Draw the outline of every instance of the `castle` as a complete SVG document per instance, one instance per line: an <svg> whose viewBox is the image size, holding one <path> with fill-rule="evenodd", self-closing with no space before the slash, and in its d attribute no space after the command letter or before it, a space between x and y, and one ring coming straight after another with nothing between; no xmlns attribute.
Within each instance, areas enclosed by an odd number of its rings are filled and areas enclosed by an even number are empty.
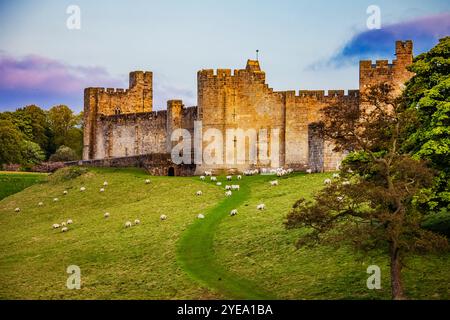
<svg viewBox="0 0 450 320"><path fill-rule="evenodd" d="M199 174L206 170L228 170L241 171L252 168L265 167L263 163L247 161L230 164L175 164L171 162L170 153L176 142L171 141L171 136L175 129L186 129L193 134L195 123L201 120L203 133L211 127L224 132L228 129L278 130L279 151L277 153L277 166L288 167L298 170L329 171L337 168L344 155L333 151L332 143L324 140L318 135L315 124L320 120L320 110L328 105L340 102L349 105L359 104L362 96L367 88L378 83L389 83L400 92L405 82L413 76L406 68L413 60L413 41L396 41L396 58L391 65L387 60L373 61L360 61L359 90L349 90L346 95L344 90L312 91L286 91L276 92L266 84L264 71L260 68L259 61L248 60L246 68L232 71L228 69L202 70L197 73L198 89L198 105L193 107L185 107L180 99L167 101L167 110L152 111L153 93L152 72L135 71L130 73L129 89L86 88L84 94L84 143L83 160L102 163L127 165L145 162L144 166L154 174L165 175L180 175ZM247 144L262 142L249 139ZM224 144L236 143L227 139ZM201 141L204 147L208 141Z"/></svg>

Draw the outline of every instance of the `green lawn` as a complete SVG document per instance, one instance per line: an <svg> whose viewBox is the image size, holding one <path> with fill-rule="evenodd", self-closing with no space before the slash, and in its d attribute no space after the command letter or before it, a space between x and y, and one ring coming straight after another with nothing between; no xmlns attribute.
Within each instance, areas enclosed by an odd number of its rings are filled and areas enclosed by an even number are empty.
<svg viewBox="0 0 450 320"><path fill-rule="evenodd" d="M245 177L239 183L242 189L229 198L225 198L223 189L208 181L202 182L196 177L150 177L138 169L92 169L87 173L70 181L52 179L48 182L35 185L0 201L0 299L210 299L223 298L262 299L269 298L292 299L390 299L387 259L381 253L364 256L345 248L338 249L326 247L296 250L293 244L299 234L298 230L285 230L282 223L293 202L301 196L310 197L312 193L322 187L325 175L296 175L280 179L279 187L269 187L270 176ZM406 290L411 298L450 299L450 259L448 255L428 255L409 259L405 272ZM369 291L366 287L366 267L372 264L378 264L382 270L382 291ZM82 284L81 290L67 290L66 285L68 265L77 265L81 268ZM74 220L67 233L51 229L52 223L59 223L70 218ZM140 219L142 224L125 229L124 222ZM267 210L258 212L255 206L265 202ZM109 183L104 193L98 192L105 180ZM234 217L229 216L229 211L235 208L240 212ZM168 216L167 221L159 221L161 213ZM207 217L201 220L195 217L201 212ZM104 212L110 212L110 219L103 218ZM203 190L203 196L195 196L197 190ZM13 212L16 207L22 208L19 214ZM152 179L150 185L143 182L148 178ZM80 192L81 185L86 187L86 192Z"/></svg>
<svg viewBox="0 0 450 320"><path fill-rule="evenodd" d="M8 196L21 191L26 188L32 185L40 182L44 180L47 174L31 173L17 173L1 172L0 170L0 200Z"/></svg>

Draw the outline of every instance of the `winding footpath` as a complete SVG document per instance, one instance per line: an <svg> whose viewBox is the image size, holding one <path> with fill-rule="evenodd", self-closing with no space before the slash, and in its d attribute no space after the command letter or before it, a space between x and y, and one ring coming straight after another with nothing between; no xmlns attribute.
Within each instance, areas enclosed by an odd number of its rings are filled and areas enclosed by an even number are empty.
<svg viewBox="0 0 450 320"><path fill-rule="evenodd" d="M249 197L251 185L260 180L256 176L252 179L248 179L240 181L240 191L234 192L232 196L223 200L207 212L204 219L198 220L189 227L183 234L178 244L177 253L178 262L187 274L207 288L217 292L226 299L262 300L267 299L274 299L275 297L261 289L253 282L248 279L241 278L225 269L216 258L214 250L214 237L216 232L220 226L221 221L228 216L231 210L239 207Z"/></svg>

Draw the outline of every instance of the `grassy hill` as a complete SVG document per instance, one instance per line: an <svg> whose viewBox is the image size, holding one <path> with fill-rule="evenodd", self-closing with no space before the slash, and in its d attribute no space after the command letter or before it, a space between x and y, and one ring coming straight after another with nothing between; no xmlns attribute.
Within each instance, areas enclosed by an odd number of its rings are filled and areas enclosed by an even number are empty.
<svg viewBox="0 0 450 320"><path fill-rule="evenodd" d="M37 184L0 201L0 299L160 299L270 298L289 299L390 299L387 258L381 253L366 255L357 254L347 248L321 247L297 250L293 245L300 231L286 231L282 223L293 202L302 196L308 197L322 186L325 175L295 175L280 179L279 187L269 187L270 176L245 177L239 183L242 189L229 198L225 198L223 189L208 181L202 182L196 177L151 177L138 169L91 169L86 173L71 179L62 174L56 174L43 183ZM411 298L450 299L449 255L428 255L424 257L412 257L405 272L406 292ZM366 288L366 267L372 264L378 264L382 270L382 290L372 292ZM66 267L77 264L81 269L82 286L80 290L68 290ZM67 233L52 229L51 225L68 219L74 220ZM124 227L125 222L140 218L141 224L128 228ZM256 210L257 203L265 203L268 209L262 212ZM109 181L105 193L99 191L104 181ZM234 217L229 216L229 210L237 208L239 213ZM159 219L161 213L169 216L165 222ZM198 213L204 213L205 219L196 219ZM194 195L198 189L204 191L202 196ZM103 217L104 212L111 212L108 220ZM13 212L16 207L22 208L20 213ZM144 184L149 177L152 183ZM82 186L86 188L85 192L79 191ZM225 183L224 176L218 179Z"/></svg>

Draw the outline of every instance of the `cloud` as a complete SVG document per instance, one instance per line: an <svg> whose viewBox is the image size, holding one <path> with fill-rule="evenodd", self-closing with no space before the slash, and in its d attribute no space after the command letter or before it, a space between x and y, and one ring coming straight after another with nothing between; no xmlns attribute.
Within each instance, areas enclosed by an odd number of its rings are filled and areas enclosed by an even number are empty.
<svg viewBox="0 0 450 320"><path fill-rule="evenodd" d="M357 64L361 60L371 60L381 58L385 59L392 56L395 51L395 40L413 40L415 55L427 51L437 44L440 38L450 35L450 12L437 15L423 17L408 21L384 26L378 30L368 30L355 35L339 49L337 53L327 60L315 63L307 68L311 70L332 67L337 68L345 66Z"/></svg>
<svg viewBox="0 0 450 320"><path fill-rule="evenodd" d="M68 104L69 106L79 110L83 103L83 94L84 88L92 86L113 87L124 85L124 81L118 79L111 76L104 68L98 67L75 66L67 64L57 60L35 55L30 55L19 58L8 55L4 53L0 53L0 109L14 109L24 105L33 103L45 107L50 107L54 104Z"/></svg>

